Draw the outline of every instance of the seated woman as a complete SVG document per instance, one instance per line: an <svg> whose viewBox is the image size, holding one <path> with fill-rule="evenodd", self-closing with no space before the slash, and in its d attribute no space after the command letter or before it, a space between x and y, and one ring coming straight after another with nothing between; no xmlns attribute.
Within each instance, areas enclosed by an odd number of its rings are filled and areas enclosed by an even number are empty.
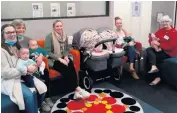
<svg viewBox="0 0 177 113"><path fill-rule="evenodd" d="M26 26L24 21L20 19L16 19L14 20L13 20L11 24L15 27L17 38L19 43L21 47L28 48L29 48L29 41L32 39L28 37L26 35L25 37ZM50 107L54 106L53 105L53 103L51 99L49 94L49 90L47 90L46 97L45 101L41 103L43 104L42 105L41 107L43 111L50 111ZM42 78L40 79L44 79L45 83L48 89L49 87L49 74L47 69L45 69L44 72L45 73L42 77L41 75ZM36 60L39 65L41 65L43 61L43 56L41 53L37 58L36 56Z"/></svg>
<svg viewBox="0 0 177 113"><path fill-rule="evenodd" d="M134 41L130 41L128 44L127 49L125 49L126 53L126 55L127 55L130 62L130 71L134 79L139 79L138 75L137 74L135 68L134 70L134 65L136 57L136 50L134 45L135 45ZM115 17L115 20L116 32L118 36L117 45L115 46L120 47L124 48L125 47L121 47L125 44L124 37L130 36L129 35L122 27L122 19L118 17Z"/></svg>
<svg viewBox="0 0 177 113"><path fill-rule="evenodd" d="M47 88L45 84L38 79L35 79L35 83L39 85L37 86L41 89L46 89L44 92L40 92L37 99L38 100L38 104L37 101L36 101L32 92L25 84L26 83L21 83L21 74L16 67L16 65L18 58L18 52L20 48L20 46L17 40L16 32L14 27L10 24L6 24L2 26L1 31L1 66L2 64L1 71L1 93L9 96L12 101L18 105L19 109L20 110L25 112L26 113L37 113L38 111L38 105L40 108L42 101L43 101L45 96L45 92L47 89ZM38 69L35 66L31 65L29 65L27 69L27 71L34 72Z"/></svg>
<svg viewBox="0 0 177 113"><path fill-rule="evenodd" d="M177 56L177 30L170 25L172 21L168 15L164 15L161 20L161 25L162 23L163 28L158 30L155 34L155 38L156 37L159 39L157 40L152 40L152 39L150 36L149 42L151 46L151 47L146 50L147 52L147 54L148 60L151 66L151 70L147 73L154 73L159 71L156 65L157 63L161 63L163 60L168 58L175 57ZM159 75L149 84L152 85L157 85L161 80ZM155 49L157 47L161 48L160 49L160 51Z"/></svg>
<svg viewBox="0 0 177 113"><path fill-rule="evenodd" d="M17 36L19 43L21 46L22 47L28 48L28 43L30 39L30 38L24 35L26 30L26 26L23 20L19 19L15 19L17 20L13 20L11 24L15 27L17 35Z"/></svg>
<svg viewBox="0 0 177 113"><path fill-rule="evenodd" d="M53 68L57 71L61 73L67 80L71 88L72 89L74 90L75 88L75 93L74 98L86 98L90 96L90 94L84 90L79 87L78 84L77 74L73 63L71 59L68 57L69 53L68 38L63 30L63 24L61 21L57 20L53 23L53 31L46 36L44 48L48 51L49 55L49 67Z"/></svg>

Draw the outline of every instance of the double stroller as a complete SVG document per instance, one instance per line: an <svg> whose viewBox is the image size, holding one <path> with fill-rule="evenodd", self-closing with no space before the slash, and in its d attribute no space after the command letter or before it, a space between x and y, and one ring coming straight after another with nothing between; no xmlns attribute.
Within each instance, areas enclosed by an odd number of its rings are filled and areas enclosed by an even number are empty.
<svg viewBox="0 0 177 113"><path fill-rule="evenodd" d="M110 78L115 81L118 82L120 81L122 73L122 69L121 67L123 63L122 61L122 57L123 57L125 53L123 49L117 48L115 48L115 45L118 37L117 37L116 33L112 31L108 28L101 28L97 30L91 29L92 28L87 28L81 30L73 35L73 38L72 47L80 51L80 70L79 74L80 78L80 85L87 90L91 90L94 81L104 80L105 79Z"/></svg>

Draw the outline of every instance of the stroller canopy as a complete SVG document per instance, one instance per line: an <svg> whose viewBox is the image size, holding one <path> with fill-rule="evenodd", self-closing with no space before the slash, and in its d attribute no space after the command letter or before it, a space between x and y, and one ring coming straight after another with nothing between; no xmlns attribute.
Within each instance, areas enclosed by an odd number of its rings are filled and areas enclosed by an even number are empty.
<svg viewBox="0 0 177 113"><path fill-rule="evenodd" d="M96 30L90 29L86 29L85 32L84 30L82 34L81 32L80 41L80 48L85 48L87 50L92 50L96 44L102 40L102 39L98 34Z"/></svg>

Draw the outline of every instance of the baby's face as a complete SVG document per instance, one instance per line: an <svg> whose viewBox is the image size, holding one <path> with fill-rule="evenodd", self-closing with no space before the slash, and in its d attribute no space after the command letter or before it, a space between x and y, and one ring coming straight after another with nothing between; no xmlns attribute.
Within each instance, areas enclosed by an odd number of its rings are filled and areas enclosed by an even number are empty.
<svg viewBox="0 0 177 113"><path fill-rule="evenodd" d="M30 41L29 44L29 48L33 50L38 48L38 46L37 41Z"/></svg>
<svg viewBox="0 0 177 113"><path fill-rule="evenodd" d="M19 57L23 60L28 60L29 58L29 50L27 49L24 49L20 50L20 52Z"/></svg>

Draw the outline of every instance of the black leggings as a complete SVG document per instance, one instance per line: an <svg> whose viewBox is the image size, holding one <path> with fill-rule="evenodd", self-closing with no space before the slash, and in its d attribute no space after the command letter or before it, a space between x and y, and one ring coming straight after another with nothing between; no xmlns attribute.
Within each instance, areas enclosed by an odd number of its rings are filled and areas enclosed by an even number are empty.
<svg viewBox="0 0 177 113"><path fill-rule="evenodd" d="M147 67L148 65L147 69L148 67L147 71L149 71L150 70L152 65L156 65L160 70L161 67L160 66L163 62L164 59L170 58L170 56L163 51L157 52L151 47L146 49L147 53ZM160 77L160 71L157 73L153 73L153 78Z"/></svg>
<svg viewBox="0 0 177 113"><path fill-rule="evenodd" d="M72 90L76 89L77 86L78 88L78 83L77 74L73 63L71 59L69 59L69 63L68 66L65 65L59 61L54 61L54 66L53 67L54 69L62 74L62 76L64 76L66 80L69 84L69 85Z"/></svg>
<svg viewBox="0 0 177 113"><path fill-rule="evenodd" d="M171 57L163 51L157 52L151 47L146 50L147 52L147 54L148 60L151 65L152 67L152 65L156 65L162 63L163 60Z"/></svg>

